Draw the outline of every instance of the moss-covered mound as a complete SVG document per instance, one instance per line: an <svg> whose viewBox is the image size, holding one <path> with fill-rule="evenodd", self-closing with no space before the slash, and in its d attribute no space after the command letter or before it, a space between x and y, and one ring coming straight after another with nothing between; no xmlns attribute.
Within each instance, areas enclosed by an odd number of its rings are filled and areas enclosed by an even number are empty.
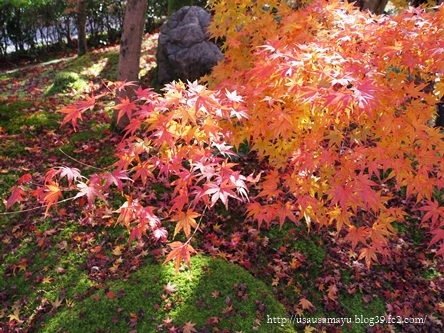
<svg viewBox="0 0 444 333"><path fill-rule="evenodd" d="M166 332L172 327L182 327L188 323L193 323L199 332L233 332L237 331L250 332L257 330L264 332L295 332L290 326L271 323L270 317L286 316L284 307L274 299L268 287L241 268L221 260L196 255L191 261L191 270L183 269L176 276L174 268L171 264L166 265L148 264L136 272L126 281L116 281L70 308L57 312L54 317L47 319L39 332L68 332L72 333L97 332L126 332L132 330L139 332Z"/></svg>
<svg viewBox="0 0 444 333"><path fill-rule="evenodd" d="M76 73L68 71L62 71L64 72L57 73L55 77L54 82L45 92L46 95L51 95L61 93L66 91L69 89L74 89L77 91L81 91L87 87L87 82Z"/></svg>

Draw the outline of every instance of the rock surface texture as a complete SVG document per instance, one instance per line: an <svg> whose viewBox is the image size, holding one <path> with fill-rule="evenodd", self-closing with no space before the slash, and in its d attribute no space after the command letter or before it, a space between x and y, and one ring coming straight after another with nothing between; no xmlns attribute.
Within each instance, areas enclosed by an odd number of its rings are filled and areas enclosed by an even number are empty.
<svg viewBox="0 0 444 333"><path fill-rule="evenodd" d="M212 68L217 62L222 60L223 56L218 47L213 43L209 41L209 34L206 32L211 20L210 14L200 7L196 6L185 6L175 13L162 25L159 37L157 54L158 74L158 80L161 85L179 79L186 82L186 80L193 81L210 72Z"/></svg>

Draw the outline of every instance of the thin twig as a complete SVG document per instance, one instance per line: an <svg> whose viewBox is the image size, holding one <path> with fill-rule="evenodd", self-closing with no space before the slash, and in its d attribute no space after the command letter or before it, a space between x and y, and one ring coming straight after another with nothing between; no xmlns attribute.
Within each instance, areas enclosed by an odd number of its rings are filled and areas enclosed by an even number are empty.
<svg viewBox="0 0 444 333"><path fill-rule="evenodd" d="M9 215L21 213L32 211L45 208L47 206L40 206L36 207L23 210L10 212L0 212L0 215L4 216ZM71 198L64 199L57 202L57 204L73 200L75 199L75 197L71 197Z"/></svg>
<svg viewBox="0 0 444 333"><path fill-rule="evenodd" d="M87 164L76 159L70 156L66 153L60 148L59 147L59 151L63 153L66 156L72 160L80 164L88 167L93 168L97 170L103 171L107 171L106 169L100 168Z"/></svg>

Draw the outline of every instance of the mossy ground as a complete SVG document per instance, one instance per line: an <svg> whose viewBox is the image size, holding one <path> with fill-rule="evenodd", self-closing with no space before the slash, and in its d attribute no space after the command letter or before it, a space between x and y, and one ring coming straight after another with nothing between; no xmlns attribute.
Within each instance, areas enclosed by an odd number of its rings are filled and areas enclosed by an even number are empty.
<svg viewBox="0 0 444 333"><path fill-rule="evenodd" d="M25 100L23 101L16 101L8 103L0 104L0 129L6 134L18 134L23 133L26 135L32 135L31 131L41 131L42 129L53 130L59 127L61 118L58 114L49 110L44 106L38 104L36 105L30 101Z"/></svg>
<svg viewBox="0 0 444 333"><path fill-rule="evenodd" d="M249 332L254 331L255 326L266 332L293 332L290 326L271 325L266 323L266 314L285 316L285 308L272 297L272 293L264 283L254 278L245 270L237 266L218 259L214 259L204 256L194 256L191 261L191 270L184 268L176 275L173 265L146 264L129 277L127 281L114 281L107 286L108 296L101 290L70 309L60 312L52 318L49 318L39 332L55 332L60 330L71 333L101 330L111 332L127 332L129 325L141 332L153 332L162 327L169 327L165 323L168 317L171 321L170 326L183 326L187 322L195 323L198 328L207 327L208 331L213 331L226 329L230 332L238 331ZM170 292L166 288L169 283L175 291Z"/></svg>
<svg viewBox="0 0 444 333"><path fill-rule="evenodd" d="M335 272L331 272L327 264L328 254L322 238L314 233L309 233L305 226L296 227L287 222L282 228L274 227L265 235L271 240L269 246L291 253L295 251L303 255L306 259L306 266L301 267L300 272L291 276L293 288L279 284L277 286L288 300L289 304L298 304L301 294L316 307L305 313L299 318L338 318L342 317L353 318L363 316L367 318L384 316L385 310L385 304L381 296L373 295L369 299L365 292L357 291L351 293L347 292L345 287L338 288L337 301L341 309L341 314L321 306L322 303L327 304L325 300L328 286L322 287L323 282L317 282L319 279L330 275L336 284L346 286L350 284L350 277L354 274L353 270L345 266L341 268L341 273L339 277ZM355 324L333 325L345 332L356 333L363 332L369 325L353 323ZM305 326L296 324L295 328L302 331ZM268 283L273 284L272 278ZM290 236L298 234L296 238ZM364 302L364 298L369 300ZM330 300L332 304L336 302Z"/></svg>

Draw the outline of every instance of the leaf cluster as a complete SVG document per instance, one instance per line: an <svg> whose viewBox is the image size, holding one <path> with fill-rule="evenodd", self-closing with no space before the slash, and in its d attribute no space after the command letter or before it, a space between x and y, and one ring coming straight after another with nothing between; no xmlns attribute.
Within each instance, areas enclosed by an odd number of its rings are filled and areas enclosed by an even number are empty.
<svg viewBox="0 0 444 333"><path fill-rule="evenodd" d="M386 261L391 255L387 248L389 240L396 232L392 224L405 221L406 202L411 203L409 210L421 213L421 225L435 235L430 244L438 255L444 255L443 211L440 198L433 195L443 188L444 165L441 161L444 153L444 135L430 125L435 113L435 103L444 96L442 84L444 44L442 40L444 9L432 14L414 8L395 16L378 18L357 11L351 4L319 2L295 10L285 2L256 0L252 3L213 1L214 19L210 31L214 38L222 38L225 57L208 79L211 88L196 83L174 82L165 86L162 95L141 87L135 90L133 99L122 98L115 107L119 118L125 115L131 119L125 136L116 148L117 161L110 171L97 172L85 180L77 169L62 167L49 170L42 185L31 194L48 209L56 205L63 191L77 191L72 197L82 200L94 214L116 216L115 222L128 228L130 241L148 236L155 241L166 241L169 236L162 219L175 224L173 239L183 233L185 238L172 240L167 261L174 260L177 271L182 260L190 262L191 238L199 230L200 216L220 202L228 210L233 199L246 204L247 218L257 221L259 227L277 221L281 226L288 221L299 224L303 221L311 228L333 227L338 235L345 229L344 238L366 263ZM75 128L82 115L95 107L100 95L64 107L61 111L65 116L63 124L71 123ZM161 208L150 205L152 194L145 191L148 183L156 183L170 190L168 202ZM7 203L8 208L24 199L27 178L19 181ZM121 195L125 201L121 207L108 207L107 196ZM248 166L236 154L246 142L250 148ZM110 87L111 94L135 86L128 82L119 82ZM96 198L104 203L101 209L96 209Z"/></svg>
<svg viewBox="0 0 444 333"><path fill-rule="evenodd" d="M263 178L255 187L256 195L247 206L249 216L260 224L278 220L281 225L287 220L297 223L304 219L309 225L335 227L338 235L343 228L347 231L346 240L350 241L353 249L358 248L360 259L364 259L368 265L390 255L386 250L388 240L395 232L392 223L403 222L407 214L406 201L413 201L412 211L421 211L421 225L435 235L430 245L440 245L435 254L444 254L442 231L442 199L435 196L443 187L443 133L431 126L436 110L436 104L444 95L442 87L443 63L442 57L443 45L439 37L443 30L443 8L429 14L419 9L410 9L394 16L376 17L358 11L353 5L319 1L294 11L284 2L257 1L247 6L235 1L232 6L224 7L224 1L212 1L217 13L210 29L213 37L224 39L225 60L219 64L208 79L210 86L234 89L242 97L248 111L242 125L228 123L223 127L233 136L230 142L237 150L246 141L262 166ZM226 22L221 21L224 16L231 18Z"/></svg>

